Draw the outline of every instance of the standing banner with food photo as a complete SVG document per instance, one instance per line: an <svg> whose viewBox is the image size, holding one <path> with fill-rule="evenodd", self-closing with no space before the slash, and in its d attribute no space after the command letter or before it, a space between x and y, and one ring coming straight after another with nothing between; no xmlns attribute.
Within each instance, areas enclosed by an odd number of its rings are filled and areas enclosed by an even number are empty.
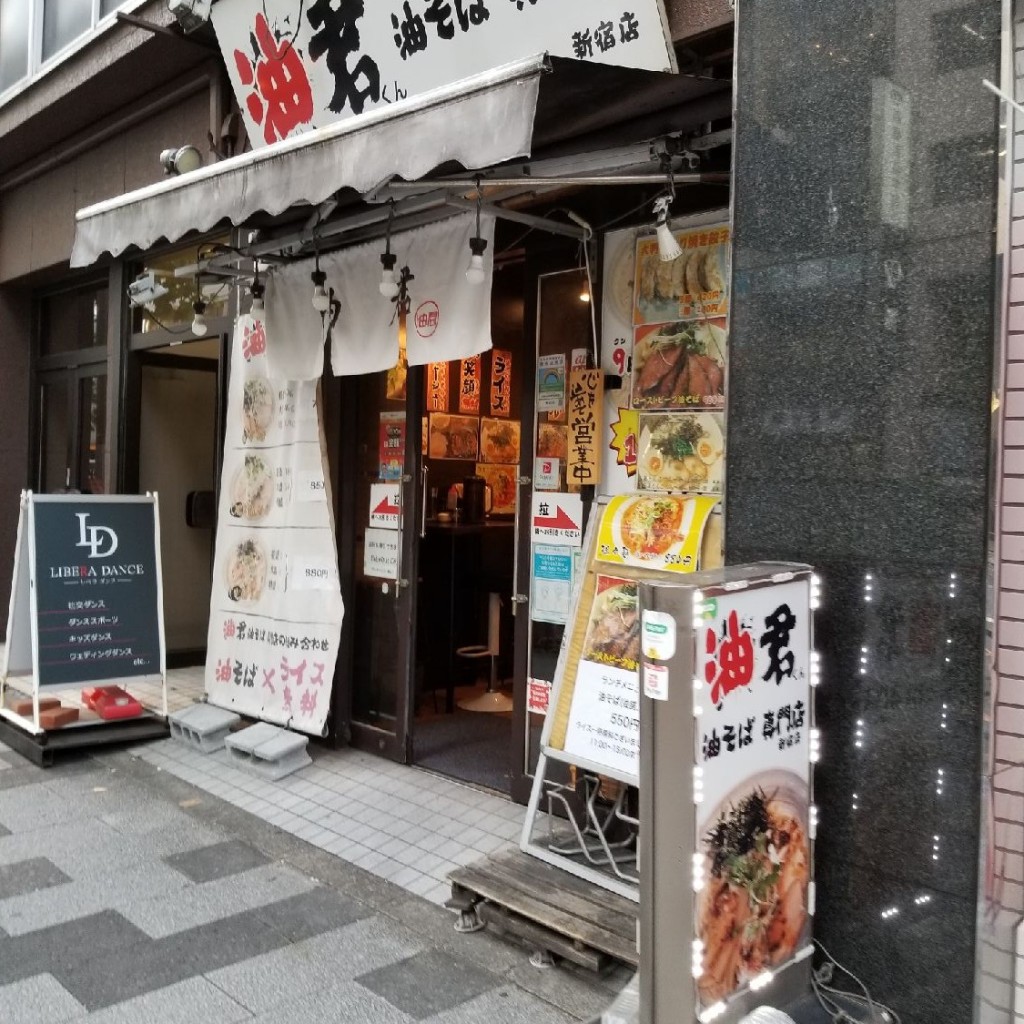
<svg viewBox="0 0 1024 1024"><path fill-rule="evenodd" d="M667 261L661 260L657 238L653 236L637 240L634 289L634 324L656 324L679 320L726 317L729 309L730 228L725 223L675 231L675 238L683 252L676 260Z"/></svg>
<svg viewBox="0 0 1024 1024"><path fill-rule="evenodd" d="M205 678L207 699L214 704L310 734L324 734L343 613L317 382L268 379L265 354L244 350L243 339L255 321L246 315L237 324L232 355Z"/></svg>
<svg viewBox="0 0 1024 1024"><path fill-rule="evenodd" d="M722 415L718 413L641 413L639 419L638 472L639 488L646 490L695 492L721 494L724 486L725 447Z"/></svg>
<svg viewBox="0 0 1024 1024"><path fill-rule="evenodd" d="M725 376L727 333L726 319L716 319L643 326L636 328L633 354L632 405L634 409L723 409L725 404Z"/></svg>
<svg viewBox="0 0 1024 1024"><path fill-rule="evenodd" d="M695 900L695 936L703 945L703 969L696 982L702 1007L718 1003L763 974L777 969L810 942L811 841L815 827L810 801L811 713L811 582L807 577L775 585L703 593L703 603L695 606L695 741L695 760L701 775L702 800L696 805L697 855L704 857L703 886Z"/></svg>

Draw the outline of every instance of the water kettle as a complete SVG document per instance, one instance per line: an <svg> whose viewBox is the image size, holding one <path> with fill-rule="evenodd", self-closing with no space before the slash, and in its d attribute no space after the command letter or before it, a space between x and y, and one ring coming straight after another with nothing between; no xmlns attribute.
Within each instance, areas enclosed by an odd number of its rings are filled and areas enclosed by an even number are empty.
<svg viewBox="0 0 1024 1024"><path fill-rule="evenodd" d="M478 475L472 475L465 478L463 482L463 505L464 523L483 523L486 513L486 493L487 487L485 479Z"/></svg>

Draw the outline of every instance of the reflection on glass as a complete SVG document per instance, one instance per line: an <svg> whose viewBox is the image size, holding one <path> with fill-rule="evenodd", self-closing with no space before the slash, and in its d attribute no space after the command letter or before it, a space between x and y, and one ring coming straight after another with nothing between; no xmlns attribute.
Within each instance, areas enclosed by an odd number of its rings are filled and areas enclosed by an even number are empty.
<svg viewBox="0 0 1024 1024"><path fill-rule="evenodd" d="M195 276L175 277L176 268L197 264L197 247L191 246L150 258L139 273L154 273L158 285L167 290L165 294L143 308L133 309L133 332L148 332L168 327L176 328L191 324L194 315L193 304L197 298ZM214 318L227 315L229 306L230 284L230 279L224 281L202 280L201 296L206 305L205 315L208 321ZM227 244L226 236L215 241Z"/></svg>
<svg viewBox="0 0 1024 1024"><path fill-rule="evenodd" d="M40 446L39 487L43 493L56 493L64 490L69 483L69 443L70 439L69 406L65 381L62 379L53 383L43 384L40 390Z"/></svg>
<svg viewBox="0 0 1024 1024"><path fill-rule="evenodd" d="M42 54L43 60L48 59L91 28L91 4L76 0L44 0L43 15Z"/></svg>
<svg viewBox="0 0 1024 1024"><path fill-rule="evenodd" d="M78 435L80 439L78 474L79 487L83 492L97 494L104 492L104 462L106 451L106 374L84 378L80 383Z"/></svg>
<svg viewBox="0 0 1024 1024"><path fill-rule="evenodd" d="M40 304L40 348L42 356L92 348L105 348L107 343L108 301L108 290L105 282L92 284L42 297Z"/></svg>
<svg viewBox="0 0 1024 1024"><path fill-rule="evenodd" d="M28 74L28 35L29 5L27 0L0 0L0 93Z"/></svg>

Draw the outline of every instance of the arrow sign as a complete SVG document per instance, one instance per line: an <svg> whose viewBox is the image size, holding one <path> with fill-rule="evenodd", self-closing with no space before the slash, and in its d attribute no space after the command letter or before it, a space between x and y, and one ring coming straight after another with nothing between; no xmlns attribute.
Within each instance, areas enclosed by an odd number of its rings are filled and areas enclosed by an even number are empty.
<svg viewBox="0 0 1024 1024"><path fill-rule="evenodd" d="M401 509L400 504L400 489L394 484L372 484L371 489L369 513L369 524L370 528L398 529Z"/></svg>
<svg viewBox="0 0 1024 1024"><path fill-rule="evenodd" d="M579 495L541 492L533 494L532 513L533 542L562 544L580 547L582 543L582 525L583 513L582 500Z"/></svg>

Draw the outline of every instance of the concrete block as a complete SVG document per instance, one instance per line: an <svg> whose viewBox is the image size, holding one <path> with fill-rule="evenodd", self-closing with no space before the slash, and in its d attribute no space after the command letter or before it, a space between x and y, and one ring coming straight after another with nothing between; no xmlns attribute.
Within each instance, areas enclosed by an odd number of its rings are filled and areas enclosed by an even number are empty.
<svg viewBox="0 0 1024 1024"><path fill-rule="evenodd" d="M277 780L313 762L306 750L308 737L265 723L257 724L227 736L224 742L231 763L260 777L272 780Z"/></svg>
<svg viewBox="0 0 1024 1024"><path fill-rule="evenodd" d="M231 729L240 719L236 713L204 703L197 703L180 711L172 713L169 717L170 732L173 738L204 753L209 753L222 748Z"/></svg>

